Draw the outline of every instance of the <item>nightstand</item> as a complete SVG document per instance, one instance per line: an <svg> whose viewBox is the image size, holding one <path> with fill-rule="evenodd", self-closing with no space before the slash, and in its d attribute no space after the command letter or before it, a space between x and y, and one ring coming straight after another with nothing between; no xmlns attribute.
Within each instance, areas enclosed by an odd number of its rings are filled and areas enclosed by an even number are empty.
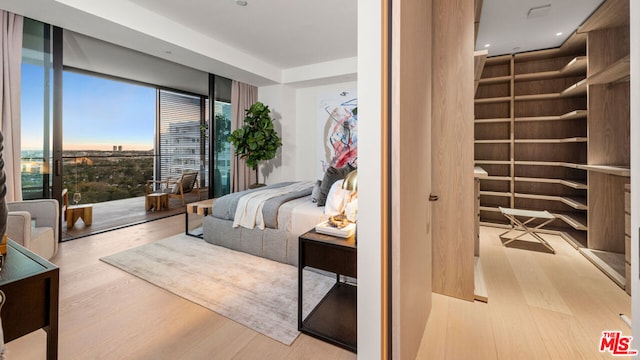
<svg viewBox="0 0 640 360"><path fill-rule="evenodd" d="M354 352L357 348L357 286L339 280L341 275L357 278L357 250L355 236L343 238L318 233L313 229L299 237L298 293L298 329L302 332ZM336 282L326 295L304 319L302 314L303 294L303 270L306 266L336 274Z"/></svg>

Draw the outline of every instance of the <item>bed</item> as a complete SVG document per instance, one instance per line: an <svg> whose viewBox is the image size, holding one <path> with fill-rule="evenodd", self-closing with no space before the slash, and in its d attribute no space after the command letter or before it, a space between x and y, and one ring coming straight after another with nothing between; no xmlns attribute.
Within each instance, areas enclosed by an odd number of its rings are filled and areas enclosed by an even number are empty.
<svg viewBox="0 0 640 360"><path fill-rule="evenodd" d="M210 243L296 266L298 262L298 237L328 217L324 213L324 207L312 201L312 192L315 185L314 182L286 182L272 185L263 188L244 191L227 195L217 199L214 203L211 215L205 217L203 224L204 240ZM237 217L238 208L242 205L244 199L262 197L267 198L257 210L262 212L262 218L255 221L255 226L249 226L245 227ZM260 195L270 191L278 196Z"/></svg>

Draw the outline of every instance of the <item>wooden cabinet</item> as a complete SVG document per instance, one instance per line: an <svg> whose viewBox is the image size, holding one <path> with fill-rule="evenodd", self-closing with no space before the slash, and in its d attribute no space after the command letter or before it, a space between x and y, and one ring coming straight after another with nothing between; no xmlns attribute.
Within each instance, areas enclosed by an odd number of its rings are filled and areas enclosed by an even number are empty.
<svg viewBox="0 0 640 360"><path fill-rule="evenodd" d="M475 164L484 168L490 175L480 183L480 212L482 224L508 225L498 210L498 206L535 210L548 210L558 218L546 228L562 236L598 266L621 286L625 286L624 255L629 252L625 245L624 185L629 182L630 141L629 48L629 0L607 0L561 48L488 58L475 96Z"/></svg>

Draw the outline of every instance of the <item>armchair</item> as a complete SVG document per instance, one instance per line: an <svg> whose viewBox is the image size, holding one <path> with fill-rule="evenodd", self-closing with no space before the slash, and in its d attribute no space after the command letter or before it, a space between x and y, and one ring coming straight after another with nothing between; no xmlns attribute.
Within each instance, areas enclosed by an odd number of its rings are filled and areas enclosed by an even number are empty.
<svg viewBox="0 0 640 360"><path fill-rule="evenodd" d="M59 221L59 208L58 201L54 199L41 199L39 200L29 200L17 202L8 202L7 233L9 238L25 247L46 259L50 259L57 253L58 247Z"/></svg>
<svg viewBox="0 0 640 360"><path fill-rule="evenodd" d="M146 186L146 195L157 193L162 193L167 194L169 198L180 198L183 206L185 203L184 194L191 193L195 190L198 197L198 202L200 199L200 188L197 180L198 172L192 171L194 172L184 172L178 179L156 180L148 180ZM156 189L154 192L154 185L155 185ZM149 208L147 204L147 211Z"/></svg>

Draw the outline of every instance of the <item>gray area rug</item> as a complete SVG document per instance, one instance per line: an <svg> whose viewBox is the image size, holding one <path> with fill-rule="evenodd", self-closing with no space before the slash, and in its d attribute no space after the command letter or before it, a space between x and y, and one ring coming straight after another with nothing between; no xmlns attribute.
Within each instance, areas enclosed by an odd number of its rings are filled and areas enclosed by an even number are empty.
<svg viewBox="0 0 640 360"><path fill-rule="evenodd" d="M296 267L213 245L196 238L181 234L102 258L101 260L226 317L289 346L298 337L297 324L297 302L298 280ZM304 301L303 312L306 316L328 291L335 282L335 278L304 270Z"/></svg>

